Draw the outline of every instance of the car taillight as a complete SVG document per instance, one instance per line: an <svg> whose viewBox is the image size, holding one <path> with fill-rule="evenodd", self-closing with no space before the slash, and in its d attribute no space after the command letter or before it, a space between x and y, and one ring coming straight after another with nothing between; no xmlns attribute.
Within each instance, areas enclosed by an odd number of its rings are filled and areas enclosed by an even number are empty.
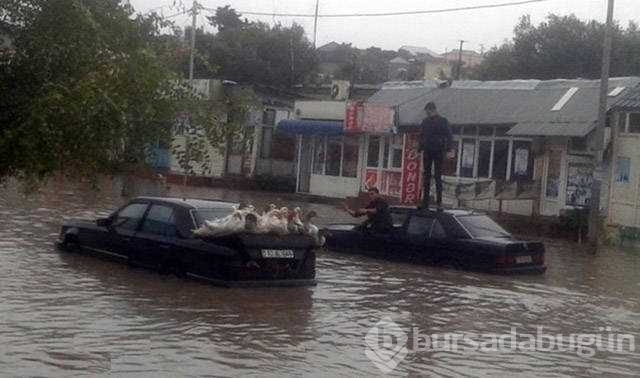
<svg viewBox="0 0 640 378"><path fill-rule="evenodd" d="M545 259L544 254L540 253L542 254L537 254L533 255L533 262L539 265L544 265L545 261Z"/></svg>
<svg viewBox="0 0 640 378"><path fill-rule="evenodd" d="M513 265L515 264L515 257L511 256L499 255L501 256L496 256L495 260L496 266L503 267Z"/></svg>

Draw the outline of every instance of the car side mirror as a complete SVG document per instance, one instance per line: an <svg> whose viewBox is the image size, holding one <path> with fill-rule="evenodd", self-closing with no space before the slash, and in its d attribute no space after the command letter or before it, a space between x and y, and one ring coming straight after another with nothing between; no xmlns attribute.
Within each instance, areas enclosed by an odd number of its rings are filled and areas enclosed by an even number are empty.
<svg viewBox="0 0 640 378"><path fill-rule="evenodd" d="M96 222L97 226L102 227L107 227L111 226L112 222L112 218L100 218L102 219L97 219Z"/></svg>

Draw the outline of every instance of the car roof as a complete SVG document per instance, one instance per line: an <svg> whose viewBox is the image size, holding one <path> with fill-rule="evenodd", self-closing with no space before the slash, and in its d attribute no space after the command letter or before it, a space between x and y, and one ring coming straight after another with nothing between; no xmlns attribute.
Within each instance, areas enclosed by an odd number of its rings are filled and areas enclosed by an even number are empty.
<svg viewBox="0 0 640 378"><path fill-rule="evenodd" d="M155 203L162 203L175 205L190 209L229 208L238 207L237 203L225 201L202 199L187 198L167 197L149 197L146 196L134 198L132 202L139 201L149 201Z"/></svg>
<svg viewBox="0 0 640 378"><path fill-rule="evenodd" d="M456 217L472 215L483 215L483 214L471 210L457 209L444 209L441 213L431 209L427 210L419 209L415 207L407 206L392 206L391 209L392 212L399 212L414 213L420 215L434 215L445 214Z"/></svg>

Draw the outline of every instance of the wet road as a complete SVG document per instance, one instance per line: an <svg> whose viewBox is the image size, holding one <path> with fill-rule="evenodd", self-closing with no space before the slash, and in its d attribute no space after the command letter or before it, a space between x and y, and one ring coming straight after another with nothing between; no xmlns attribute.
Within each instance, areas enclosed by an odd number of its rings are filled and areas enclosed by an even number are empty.
<svg viewBox="0 0 640 378"><path fill-rule="evenodd" d="M72 217L94 217L122 204L117 185L102 184L101 193L92 193L69 185L53 184L37 195L26 199L11 188L0 189L0 376L66 376L94 374L165 376L315 375L330 376L376 375L382 372L366 357L364 336L382 317L389 316L409 335L409 354L391 373L399 375L453 376L633 376L640 372L640 351L626 352L597 351L593 357L582 357L574 351L486 351L474 350L440 351L415 349L411 329L417 326L422 334L448 333L503 334L516 327L518 333L534 333L539 325L549 334L603 333L600 328L611 327L612 333L633 334L640 348L640 251L608 249L592 257L575 244L547 240L549 270L545 276L503 277L387 262L326 252L318 257L318 286L312 288L226 289L155 274L87 256L58 252L53 246L62 219ZM281 202L275 195L192 188L193 196L233 199L249 199L258 204ZM301 204L315 209L324 221L345 216L332 206Z"/></svg>

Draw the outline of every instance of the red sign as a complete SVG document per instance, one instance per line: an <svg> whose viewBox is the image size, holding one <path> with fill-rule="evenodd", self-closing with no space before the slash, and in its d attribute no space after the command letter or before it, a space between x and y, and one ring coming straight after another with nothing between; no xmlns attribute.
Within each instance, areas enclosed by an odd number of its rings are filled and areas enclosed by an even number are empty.
<svg viewBox="0 0 640 378"><path fill-rule="evenodd" d="M363 104L360 100L356 102L351 102L347 104L345 118L345 128L344 126L346 132L356 132L361 131L362 126L361 117L363 113Z"/></svg>
<svg viewBox="0 0 640 378"><path fill-rule="evenodd" d="M421 163L420 154L418 151L419 140L420 134L406 134L405 139L404 157L402 181L402 189L401 202L405 205L417 205L420 200L421 192L421 188L420 184L421 178Z"/></svg>
<svg viewBox="0 0 640 378"><path fill-rule="evenodd" d="M384 105L365 103L363 107L364 115L363 113L362 128L363 131L374 133L381 133L388 132L394 127L394 108Z"/></svg>
<svg viewBox="0 0 640 378"><path fill-rule="evenodd" d="M378 173L376 169L368 169L366 172L365 180L364 184L365 188L365 190L372 187L377 187L378 179Z"/></svg>

